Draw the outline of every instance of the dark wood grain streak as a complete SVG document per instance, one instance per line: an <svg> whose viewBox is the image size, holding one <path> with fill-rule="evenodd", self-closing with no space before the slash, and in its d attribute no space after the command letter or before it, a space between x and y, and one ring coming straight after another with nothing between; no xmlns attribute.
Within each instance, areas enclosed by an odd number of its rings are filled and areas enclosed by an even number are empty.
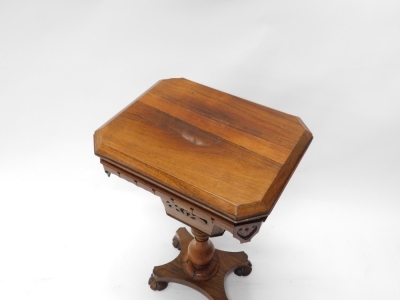
<svg viewBox="0 0 400 300"><path fill-rule="evenodd" d="M188 109L179 105L174 105L174 103L156 94L150 93L142 98L141 102L158 109L174 117L180 118L184 121L205 131L209 132L256 153L262 155L279 163L284 163L287 156L290 152L288 149L239 129L225 124Z"/></svg>
<svg viewBox="0 0 400 300"><path fill-rule="evenodd" d="M162 81L148 92L158 94L176 104L203 115L222 123L239 129L284 147L291 149L295 144L292 138L295 135L301 135L302 129L298 126L298 122L295 117L248 101L183 79L171 79ZM166 93L167 87L173 90L173 94Z"/></svg>

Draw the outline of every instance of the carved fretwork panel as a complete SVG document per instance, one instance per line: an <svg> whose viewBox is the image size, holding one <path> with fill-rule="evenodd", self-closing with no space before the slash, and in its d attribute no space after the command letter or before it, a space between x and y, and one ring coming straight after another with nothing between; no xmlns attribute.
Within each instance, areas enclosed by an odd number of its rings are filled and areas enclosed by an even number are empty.
<svg viewBox="0 0 400 300"><path fill-rule="evenodd" d="M233 236L239 240L242 243L250 242L253 237L259 232L262 222L263 221L257 221L259 222L254 222L235 226L233 232Z"/></svg>
<svg viewBox="0 0 400 300"><path fill-rule="evenodd" d="M221 236L226 230L232 233L234 237L242 243L249 242L259 231L262 223L268 216L264 216L254 221L248 221L244 223L235 224L228 222L217 215L210 216L209 212L202 208L181 200L167 192L162 191L154 185L140 178L136 177L117 167L103 161L105 171L108 176L114 174L119 177L125 179L134 184L160 197L164 205L167 215L172 217L211 236Z"/></svg>
<svg viewBox="0 0 400 300"><path fill-rule="evenodd" d="M203 232L211 236L219 236L223 234L225 230L215 225L215 220L204 213L198 209L193 208L193 207L178 200L164 195L158 194L163 202L167 215L168 215L182 222Z"/></svg>

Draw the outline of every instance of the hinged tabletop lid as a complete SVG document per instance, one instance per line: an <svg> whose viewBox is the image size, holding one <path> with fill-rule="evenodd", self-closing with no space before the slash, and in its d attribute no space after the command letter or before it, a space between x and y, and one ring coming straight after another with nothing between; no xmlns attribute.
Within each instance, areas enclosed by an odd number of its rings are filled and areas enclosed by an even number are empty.
<svg viewBox="0 0 400 300"><path fill-rule="evenodd" d="M233 220L241 220L255 216L269 214L312 139L312 134L298 117L292 116L210 88L185 79L170 79L160 81L99 129L95 133L95 153L102 158L140 175L150 179L161 187L166 187L193 200L212 210L218 211Z"/></svg>

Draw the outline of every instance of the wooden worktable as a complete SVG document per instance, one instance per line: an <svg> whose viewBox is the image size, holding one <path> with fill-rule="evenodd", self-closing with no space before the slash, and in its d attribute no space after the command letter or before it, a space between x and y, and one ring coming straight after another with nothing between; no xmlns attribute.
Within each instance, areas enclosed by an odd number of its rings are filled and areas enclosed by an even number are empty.
<svg viewBox="0 0 400 300"><path fill-rule="evenodd" d="M248 275L252 270L245 253L238 253L236 258L214 248L208 237L222 235L226 230L242 242L249 242L259 231L262 223L269 215L312 139L312 134L299 118L210 88L185 79L170 79L160 81L143 94L94 133L95 154L99 156L107 174L115 174L160 197L168 215L191 227L195 238L181 228L174 238L174 246L181 249L180 255L163 269L155 269L149 283L152 288L162 290L171 281L188 285L200 291L210 299L227 299L223 289L223 279L233 268L238 275ZM221 263L225 257L228 264Z"/></svg>

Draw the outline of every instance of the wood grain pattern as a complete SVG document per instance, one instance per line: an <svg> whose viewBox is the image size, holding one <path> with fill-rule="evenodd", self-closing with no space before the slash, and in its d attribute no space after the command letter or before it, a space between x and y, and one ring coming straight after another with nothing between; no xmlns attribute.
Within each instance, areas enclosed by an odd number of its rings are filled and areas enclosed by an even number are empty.
<svg viewBox="0 0 400 300"><path fill-rule="evenodd" d="M96 155L121 167L147 178L162 188L167 188L208 209L224 215L231 220L238 221L270 213L312 139L312 135L299 118L248 101L204 86L184 79L170 79L160 81L97 131L94 138Z"/></svg>

